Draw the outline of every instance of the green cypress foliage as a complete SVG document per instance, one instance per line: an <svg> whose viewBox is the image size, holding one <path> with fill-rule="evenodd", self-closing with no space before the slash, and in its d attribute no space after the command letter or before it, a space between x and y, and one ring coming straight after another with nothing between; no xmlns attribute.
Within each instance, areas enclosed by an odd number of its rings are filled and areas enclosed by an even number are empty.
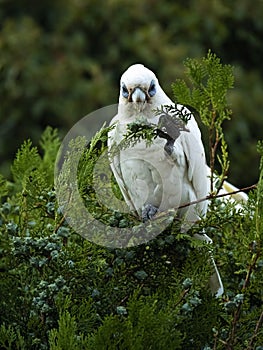
<svg viewBox="0 0 263 350"><path fill-rule="evenodd" d="M260 141L257 148L261 158L257 188L250 191L248 203L236 208L230 200L220 201L215 197L206 218L197 223L187 234L180 234L178 222L174 222L161 234L147 243L125 249L107 248L92 243L75 233L69 225L56 201L53 179L54 164L60 143L57 131L47 128L40 142L40 147L33 146L30 141L24 142L17 154L12 167L13 181L8 183L2 176L0 182L1 203L0 218L0 349L49 349L53 350L84 349L123 349L128 350L153 349L262 350L263 338L262 324L263 276L262 242L263 222L263 145ZM231 115L225 104L225 94L232 85L231 69L222 65L216 56L210 53L202 61L188 60L186 66L192 84L189 89L184 82L176 82L173 87L177 100L191 106L200 113L203 123L210 128L209 118L214 118L214 129L211 137L213 146L221 145L221 160L222 168L219 176L225 177L227 166L227 154L221 123ZM109 226L122 227L132 226L134 218L117 210L112 211L101 204L93 187L93 170L97 161L106 149L105 142L108 129L104 127L95 137L81 156L78 169L78 187L87 208L99 219ZM208 280L213 267L209 265L210 247L191 238L194 233L204 230L214 241L213 254L221 273L225 288L225 295L217 300L209 291ZM121 201L121 195L113 178L111 184L114 193ZM77 140L71 144L77 149L77 143L83 141ZM66 160L65 167L70 167Z"/></svg>

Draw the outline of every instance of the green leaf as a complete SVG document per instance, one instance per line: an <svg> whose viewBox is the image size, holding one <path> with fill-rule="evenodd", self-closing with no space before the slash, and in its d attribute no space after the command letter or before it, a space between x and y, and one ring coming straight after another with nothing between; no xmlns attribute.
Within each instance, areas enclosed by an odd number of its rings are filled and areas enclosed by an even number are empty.
<svg viewBox="0 0 263 350"><path fill-rule="evenodd" d="M38 152L37 147L32 147L32 143L29 139L27 142L26 140L18 151L16 155L16 159L15 159L11 168L12 173L14 180L17 184L24 185L26 180L31 176L32 176L35 170L38 169L41 163L41 158Z"/></svg>

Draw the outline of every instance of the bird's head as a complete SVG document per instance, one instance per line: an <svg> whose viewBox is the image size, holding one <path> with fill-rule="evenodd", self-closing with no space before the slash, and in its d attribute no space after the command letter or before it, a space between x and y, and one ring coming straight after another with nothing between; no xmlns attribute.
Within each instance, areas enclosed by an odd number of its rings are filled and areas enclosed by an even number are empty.
<svg viewBox="0 0 263 350"><path fill-rule="evenodd" d="M128 106L137 110L141 111L145 109L150 105L154 104L155 99L159 89L161 89L157 78L153 72L141 64L134 64L127 69L123 74L120 81L120 87L119 104Z"/></svg>

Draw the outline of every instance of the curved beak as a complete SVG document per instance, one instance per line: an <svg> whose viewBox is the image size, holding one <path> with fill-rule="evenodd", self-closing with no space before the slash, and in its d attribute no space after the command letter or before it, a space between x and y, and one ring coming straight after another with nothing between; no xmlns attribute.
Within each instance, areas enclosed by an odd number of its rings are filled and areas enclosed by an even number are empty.
<svg viewBox="0 0 263 350"><path fill-rule="evenodd" d="M131 96L132 102L145 102L146 100L146 96L145 92L144 92L138 87L136 87L132 93Z"/></svg>

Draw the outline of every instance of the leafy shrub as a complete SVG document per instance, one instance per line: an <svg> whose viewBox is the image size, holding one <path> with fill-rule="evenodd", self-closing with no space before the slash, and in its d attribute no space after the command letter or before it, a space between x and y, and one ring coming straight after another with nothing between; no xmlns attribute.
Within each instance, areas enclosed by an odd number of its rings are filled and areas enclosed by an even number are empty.
<svg viewBox="0 0 263 350"><path fill-rule="evenodd" d="M232 121L224 125L225 135L229 145L229 156L232 164L229 174L233 182L240 186L245 186L257 181L257 165L259 158L256 150L256 141L261 138L263 125L262 82L262 19L263 5L262 1L241 0L237 1L219 0L215 1L207 0L169 1L165 2L133 0L132 3L120 0L108 1L96 0L47 0L43 3L27 0L18 1L2 1L0 11L0 81L1 106L0 111L1 128L0 133L0 172L10 176L10 162L20 144L29 137L36 144L47 124L59 129L60 134L65 135L68 129L83 116L103 106L117 103L119 79L121 73L130 65L137 62L143 63L157 73L161 83L167 93L172 95L171 84L175 79L183 77L183 62L186 57L201 57L209 49L216 53L227 63L235 65L236 88L228 95L234 114Z"/></svg>
<svg viewBox="0 0 263 350"><path fill-rule="evenodd" d="M208 216L192 227L188 234L180 234L177 222L173 222L162 234L147 243L125 249L107 248L90 242L73 231L57 203L53 180L53 172L56 156L60 143L57 131L47 127L40 141L40 148L34 147L30 141L25 141L18 152L12 166L13 179L11 183L2 177L0 183L1 204L0 213L0 310L0 345L2 349L136 349L215 349L219 350L260 349L263 342L262 321L263 261L262 257L263 207L263 143L258 142L258 151L261 157L258 186L249 194L249 202L237 209L231 201L220 201L214 197ZM81 158L79 166L79 188L87 208L103 214L105 210L92 190L92 167L105 149L105 136L108 129L104 127L96 136ZM192 234L204 231L214 239L213 253L224 282L225 295L217 300L209 291L208 282L212 267L209 261L211 247L192 239ZM110 212L103 218L109 226L120 226L129 218L118 212ZM185 90L177 88L177 97ZM223 143L222 157L226 157L225 149ZM227 163L222 161L222 174ZM213 55L205 59L217 60ZM191 61L197 68L199 62Z"/></svg>

